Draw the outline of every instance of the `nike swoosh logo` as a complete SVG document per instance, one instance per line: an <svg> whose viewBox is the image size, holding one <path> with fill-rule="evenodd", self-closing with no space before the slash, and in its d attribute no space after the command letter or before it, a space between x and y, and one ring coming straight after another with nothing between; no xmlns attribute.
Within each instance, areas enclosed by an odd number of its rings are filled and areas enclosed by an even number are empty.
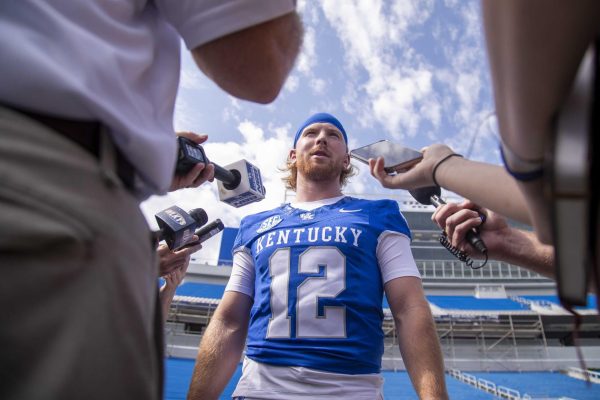
<svg viewBox="0 0 600 400"><path fill-rule="evenodd" d="M346 213L352 213L362 211L362 209L349 210L341 208L340 210L339 208L339 212Z"/></svg>

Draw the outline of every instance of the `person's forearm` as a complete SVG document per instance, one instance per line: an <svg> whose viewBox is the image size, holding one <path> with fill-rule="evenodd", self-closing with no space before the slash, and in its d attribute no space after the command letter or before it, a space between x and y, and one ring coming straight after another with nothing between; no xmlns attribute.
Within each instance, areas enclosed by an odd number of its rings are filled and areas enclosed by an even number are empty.
<svg viewBox="0 0 600 400"><path fill-rule="evenodd" d="M224 321L215 316L211 321L203 337L199 350L187 398L189 400L204 400L217 399L231 378L241 358L248 327L230 326Z"/></svg>
<svg viewBox="0 0 600 400"><path fill-rule="evenodd" d="M466 198L481 206L523 223L531 224L526 202L514 179L500 166L477 162L457 157L451 157L442 163L436 171L436 180L441 186Z"/></svg>
<svg viewBox="0 0 600 400"><path fill-rule="evenodd" d="M166 284L160 288L159 295L159 299L163 320L164 323L166 323L169 313L171 303L173 298L175 294L175 290L170 289Z"/></svg>
<svg viewBox="0 0 600 400"><path fill-rule="evenodd" d="M538 240L533 232L524 231L516 228L511 228L501 243L501 247L490 256L501 261L503 261L529 269L548 278L555 279L554 270L554 250L553 246L543 244Z"/></svg>
<svg viewBox="0 0 600 400"><path fill-rule="evenodd" d="M445 383L443 358L433 319L428 304L406 309L396 320L400 350L406 367L416 392L420 399L447 399L448 397Z"/></svg>
<svg viewBox="0 0 600 400"><path fill-rule="evenodd" d="M293 66L301 46L303 34L303 26L299 16L295 11L282 16L211 41L192 50L192 54L200 69L219 86L229 94L242 99L263 103L270 103L277 96Z"/></svg>

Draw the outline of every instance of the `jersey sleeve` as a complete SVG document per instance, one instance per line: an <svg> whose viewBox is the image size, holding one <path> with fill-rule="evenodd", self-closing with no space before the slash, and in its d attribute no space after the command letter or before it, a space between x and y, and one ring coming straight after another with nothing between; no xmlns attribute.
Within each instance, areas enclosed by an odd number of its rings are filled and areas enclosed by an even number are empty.
<svg viewBox="0 0 600 400"><path fill-rule="evenodd" d="M376 208L372 211L375 221L372 221L380 231L378 239L376 252L378 263L381 271L382 279L384 284L393 279L400 277L408 276L421 277L414 260L410 246L411 237L411 233L406 220L401 213L397 202L390 200L377 201Z"/></svg>
<svg viewBox="0 0 600 400"><path fill-rule="evenodd" d="M410 246L409 238L404 235L397 232L386 231L381 234L378 240L376 254L382 277L382 283L384 284L396 278L410 276L421 278L421 276L414 260Z"/></svg>
<svg viewBox="0 0 600 400"><path fill-rule="evenodd" d="M234 251L233 258L233 266L230 278L224 291L233 291L245 294L254 299L254 288L255 274L254 263L251 255L241 247L236 251Z"/></svg>
<svg viewBox="0 0 600 400"><path fill-rule="evenodd" d="M412 238L411 233L406 220L401 213L397 202L388 200L377 201L377 205L371 210L372 222L383 232L389 231L390 232L395 232L406 236L410 241Z"/></svg>
<svg viewBox="0 0 600 400"><path fill-rule="evenodd" d="M292 12L295 8L295 0L263 0L259 1L247 0L156 0L155 2L160 12L175 29L183 39L188 49L192 49L216 39L258 24L265 22Z"/></svg>

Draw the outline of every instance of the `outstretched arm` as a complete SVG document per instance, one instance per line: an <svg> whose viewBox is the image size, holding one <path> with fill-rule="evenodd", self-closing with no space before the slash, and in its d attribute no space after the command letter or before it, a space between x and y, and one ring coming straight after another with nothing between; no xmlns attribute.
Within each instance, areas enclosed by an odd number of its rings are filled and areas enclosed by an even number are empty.
<svg viewBox="0 0 600 400"><path fill-rule="evenodd" d="M500 135L505 146L520 159L543 166L544 156L550 147L557 112L568 94L579 64L587 48L594 40L600 31L600 2L593 0L581 0L576 2L554 1L551 8L545 0L505 0L501 1L483 0L482 5L484 27ZM544 194L542 178L518 183L528 205L537 236L544 243L552 243L550 209Z"/></svg>
<svg viewBox="0 0 600 400"><path fill-rule="evenodd" d="M486 244L490 258L506 262L526 268L554 280L554 250L552 246L543 244L537 239L534 233L510 227L503 217L491 211L482 208L467 200L460 204L450 203L438 208L432 216L432 220L438 224L447 234L451 241L452 245L466 252L473 258L481 257L480 253L474 249L465 239L466 233L473 228L477 228L482 239ZM479 214L484 214L486 218L483 224Z"/></svg>
<svg viewBox="0 0 600 400"><path fill-rule="evenodd" d="M160 288L159 297L163 319L166 322L171 304L177 288L181 283L187 271L192 254L199 250L202 246L199 244L191 246L175 251L171 251L166 244L160 244L157 250L159 258L159 275L165 279L165 284Z"/></svg>
<svg viewBox="0 0 600 400"><path fill-rule="evenodd" d="M445 383L443 358L439 341L429 306L424 294L420 279L415 277L400 277L385 283L385 291L395 322L398 335L401 354L416 392L420 399L448 399L448 396Z"/></svg>
<svg viewBox="0 0 600 400"><path fill-rule="evenodd" d="M186 273L189 264L189 260L185 265L174 270L163 277L165 281L164 285L160 288L159 297L163 319L163 323L167 321L171 304L175 294L177 288L181 283Z"/></svg>
<svg viewBox="0 0 600 400"><path fill-rule="evenodd" d="M476 202L486 207L523 223L530 224L530 219L526 203L515 181L502 167L490 164L477 162L457 157L444 158L455 152L446 145L434 144L423 149L423 160L407 172L389 175L383 169L384 162L383 158L373 159L369 162L371 173L385 188L394 188L407 190L434 185L433 173L436 165L435 178L438 184L444 188Z"/></svg>
<svg viewBox="0 0 600 400"><path fill-rule="evenodd" d="M302 40L303 30L301 22L297 13L293 12L266 22L244 29L195 48L192 52L194 58L200 69L220 87L228 93L239 98L260 103L269 103L276 98L290 71L298 54Z"/></svg>
<svg viewBox="0 0 600 400"><path fill-rule="evenodd" d="M244 294L231 291L226 291L201 341L188 395L188 400L206 400L217 399L231 378L241 358L247 334L252 299Z"/></svg>

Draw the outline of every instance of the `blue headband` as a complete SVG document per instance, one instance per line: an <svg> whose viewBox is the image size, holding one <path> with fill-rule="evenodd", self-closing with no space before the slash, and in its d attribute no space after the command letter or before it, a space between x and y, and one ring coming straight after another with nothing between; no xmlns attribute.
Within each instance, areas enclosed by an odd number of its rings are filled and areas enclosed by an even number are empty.
<svg viewBox="0 0 600 400"><path fill-rule="evenodd" d="M300 137L304 129L310 125L317 123L329 123L333 125L339 129L343 136L346 145L348 141L347 135L342 125L339 120L332 115L327 113L317 113L308 118L299 128L296 133L294 139L293 148L295 148L298 140Z"/></svg>

